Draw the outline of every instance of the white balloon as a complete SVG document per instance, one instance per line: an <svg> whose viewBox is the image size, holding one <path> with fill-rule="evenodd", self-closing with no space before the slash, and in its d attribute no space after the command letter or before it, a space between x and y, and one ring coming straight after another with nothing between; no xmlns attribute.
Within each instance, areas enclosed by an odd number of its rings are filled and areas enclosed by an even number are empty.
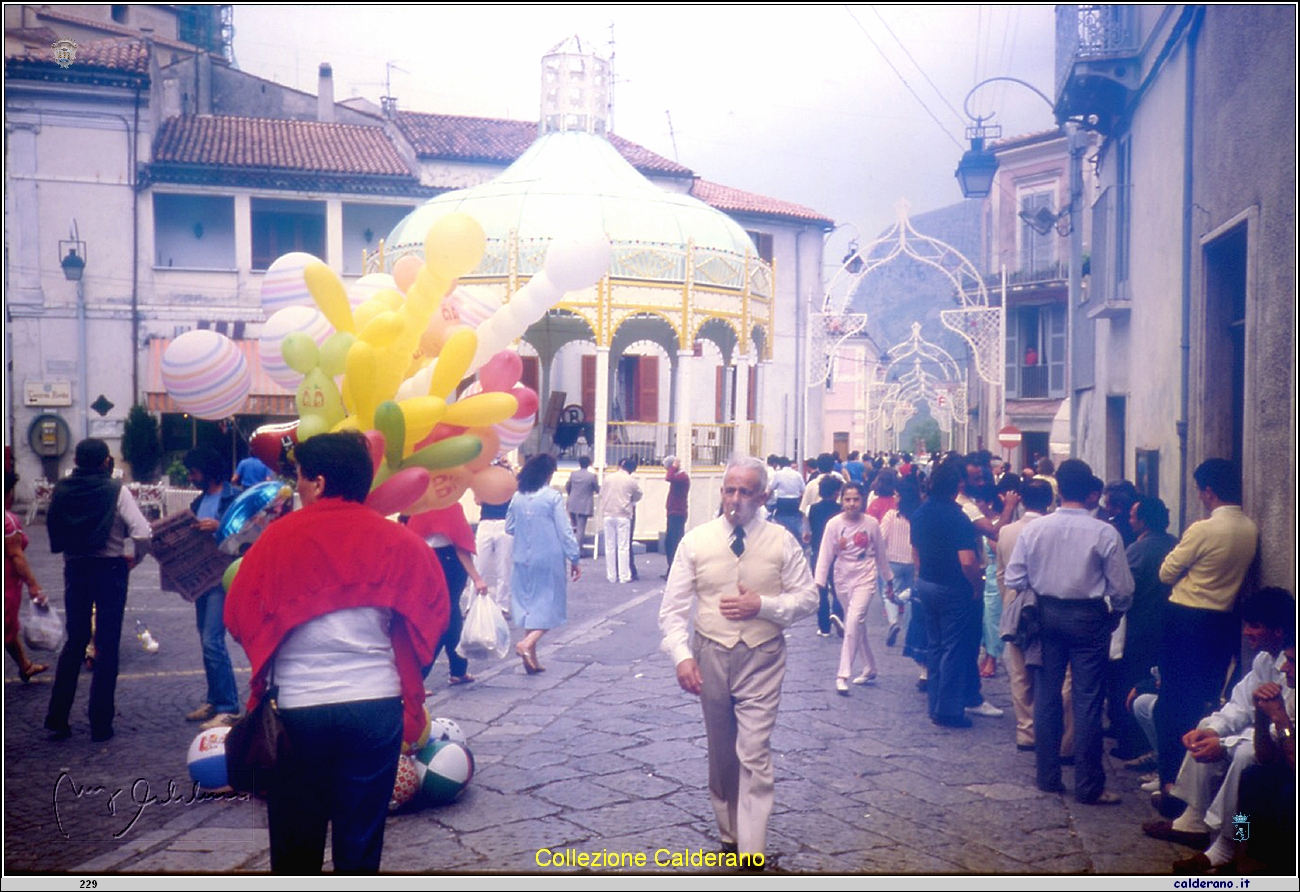
<svg viewBox="0 0 1300 892"><path fill-rule="evenodd" d="M597 235L558 237L551 242L546 255L545 270L551 281L563 292L582 290L598 282L607 271L612 261L612 248L607 238L602 234Z"/></svg>
<svg viewBox="0 0 1300 892"><path fill-rule="evenodd" d="M287 365L281 352L281 344L287 335L294 332L306 333L319 347L335 332L321 312L313 307L299 306L290 306L275 312L264 325L259 339L258 350L262 368L269 378L288 391L294 391L301 382L303 375Z"/></svg>

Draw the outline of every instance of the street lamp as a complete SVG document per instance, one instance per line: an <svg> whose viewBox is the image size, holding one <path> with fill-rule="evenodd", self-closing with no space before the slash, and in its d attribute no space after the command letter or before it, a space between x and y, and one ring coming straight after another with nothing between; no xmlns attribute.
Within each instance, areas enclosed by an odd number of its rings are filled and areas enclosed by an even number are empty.
<svg viewBox="0 0 1300 892"><path fill-rule="evenodd" d="M1069 236L1068 291L1066 321L1066 340L1070 354L1065 366L1065 387L1069 404L1069 456L1074 457L1077 452L1077 413L1073 383L1075 308L1081 297L1082 261L1082 235L1079 225L1083 192L1082 163L1086 142L1078 118L1057 122L1066 138L1070 157L1070 202L1060 214L1020 215L1022 220L1043 235L1055 225L1061 234ZM965 96L964 111L974 123L966 131L972 145L959 162L956 174L965 197L986 197L991 190L998 163L995 154L985 148L985 138L1001 136L1001 125L985 125L994 115L980 116L972 114L969 103L974 93L989 83L1004 81L1018 84L1028 89L1044 101L1055 115L1055 105L1044 93L1026 81L1008 76L997 76L980 81ZM1059 225L1063 218L1068 218L1068 232L1061 232Z"/></svg>
<svg viewBox="0 0 1300 892"><path fill-rule="evenodd" d="M967 128L966 134L972 147L964 153L955 172L964 198L985 198L991 192L993 180L998 167L997 155L985 148L986 138L996 138L1001 136L1001 125L986 126L983 122L988 118L974 117L975 124Z"/></svg>
<svg viewBox="0 0 1300 892"><path fill-rule="evenodd" d="M58 245L59 263L66 280L76 283L78 333L79 401L81 420L82 438L89 438L88 395L88 381L87 324L83 277L86 265L86 243L80 239L75 218L71 221L68 239L60 240Z"/></svg>

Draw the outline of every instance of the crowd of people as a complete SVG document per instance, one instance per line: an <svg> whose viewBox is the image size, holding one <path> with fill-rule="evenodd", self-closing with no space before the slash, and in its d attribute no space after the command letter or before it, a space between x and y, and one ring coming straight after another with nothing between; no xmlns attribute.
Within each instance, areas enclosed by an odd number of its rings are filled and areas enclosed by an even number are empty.
<svg viewBox="0 0 1300 892"><path fill-rule="evenodd" d="M1066 793L1061 767L1074 765L1073 794L1079 803L1110 806L1122 800L1105 786L1104 747L1126 769L1150 772L1141 779L1162 819L1143 824L1143 833L1200 850L1172 865L1175 872L1294 871L1295 599L1289 591L1257 586L1258 530L1242 511L1240 473L1228 460L1207 459L1193 473L1205 517L1174 537L1166 504L1122 479L1105 484L1084 461L1039 458L1019 472L987 452L945 455L915 463L907 454L850 455L822 454L798 472L789 458L769 455L768 517L805 545L819 592L818 635L844 637L833 688L842 695L876 680L876 661L863 624L876 593L883 598L889 648L904 636L904 655L917 661L932 723L953 728L971 727L973 717L998 718L1004 711L982 698L980 680L997 674L1000 660L1009 680L1016 748L1035 753L1035 782L1042 791ZM1252 812L1269 818L1267 829L1245 823Z"/></svg>
<svg viewBox="0 0 1300 892"><path fill-rule="evenodd" d="M866 629L873 608L885 614L884 646L914 661L931 722L955 730L1005 714L982 696L982 679L1006 672L1015 721L1007 743L1035 754L1035 785L1099 807L1121 801L1107 786L1103 752L1139 772L1162 818L1145 823L1142 832L1198 850L1173 866L1177 872L1294 871L1295 600L1288 591L1255 584L1258 529L1242 512L1239 472L1226 460L1206 460L1193 475L1207 516L1174 537L1167 506L1125 481L1102 482L1082 460L1039 460L1019 473L986 451L915 461L907 454L853 454L842 460L825 453L799 471L787 457L734 458L724 472L719 516L687 530L690 479L674 456L665 458L668 573L659 623L681 688L700 698L709 746L709 788L725 851L761 862L773 799L770 741L785 668L784 627L815 612L818 636L843 638L827 687L846 697L877 682L879 663ZM526 460L511 500L482 506L476 533L459 503L388 523L363 507L373 473L364 441L349 433L316 436L297 448L299 511L271 525L247 556L228 593L216 585L195 601L208 698L186 718L214 726L235 722L241 708L224 640L227 628L254 664L248 705L275 697L292 737L364 738L365 747L338 746L285 777L270 791L273 870L320 870L327 824L333 823L335 869L377 870L386 804L400 747L420 734L425 681L443 650L452 687L475 681L458 649L467 583L522 631L515 650L527 675L541 674L537 643L566 619L567 583L581 576L581 545L597 503L603 520L608 582L628 583L635 572L629 544L642 491L634 462L596 477L585 460L561 493L551 485L557 462L545 453ZM47 517L53 552L64 554L68 640L59 658L46 725L55 741L71 737L70 712L83 657L93 637L98 649L90 697L91 738L111 738L118 645L129 571L148 552L150 531L100 440L85 440L76 449L76 470L57 485ZM231 482L216 454L196 449L185 460L199 495L191 506L199 533L213 534L236 489L263 479L257 468L242 466ZM6 513L6 647L26 680L42 671L17 645L16 606L24 585L37 602L45 596L21 553L25 542L16 517ZM1066 791L1062 768L1073 765L1073 790ZM1252 655L1235 673L1243 642Z"/></svg>

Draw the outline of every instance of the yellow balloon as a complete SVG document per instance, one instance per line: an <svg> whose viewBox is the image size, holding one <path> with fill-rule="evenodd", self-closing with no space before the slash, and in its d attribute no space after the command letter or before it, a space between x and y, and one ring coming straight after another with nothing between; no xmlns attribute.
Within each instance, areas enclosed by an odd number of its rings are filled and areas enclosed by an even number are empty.
<svg viewBox="0 0 1300 892"><path fill-rule="evenodd" d="M441 278L429 270L427 266L422 266L406 295L407 303L423 315L431 314L436 306L451 289L453 283L451 279Z"/></svg>
<svg viewBox="0 0 1300 892"><path fill-rule="evenodd" d="M515 397L508 393L495 392L479 394L462 400L449 406L442 420L445 424L467 427L478 427L496 424L512 417L518 409L518 403Z"/></svg>
<svg viewBox="0 0 1300 892"><path fill-rule="evenodd" d="M381 314L388 311L388 307L383 303L372 298L360 304L353 309L353 315L355 331L361 331L375 318Z"/></svg>
<svg viewBox="0 0 1300 892"><path fill-rule="evenodd" d="M378 301L382 303L389 309L394 311L399 309L403 306L405 299L403 295L398 291L394 289L381 289L373 294L370 299Z"/></svg>
<svg viewBox="0 0 1300 892"><path fill-rule="evenodd" d="M376 347L382 349L391 346L401 333L405 326L405 321L399 312L385 311L376 316L359 332L358 337ZM408 363L404 362L403 368Z"/></svg>
<svg viewBox="0 0 1300 892"><path fill-rule="evenodd" d="M430 383L429 394L444 398L448 397L465 376L477 350L478 339L476 333L471 329L467 328L456 332L447 339L439 354Z"/></svg>
<svg viewBox="0 0 1300 892"><path fill-rule="evenodd" d="M379 388L379 361L376 349L366 341L357 340L347 354L345 381L355 408L353 414L356 415L361 429L366 430L373 428L374 411L381 399Z"/></svg>
<svg viewBox="0 0 1300 892"><path fill-rule="evenodd" d="M407 445L405 451L409 454L413 445L426 437L442 419L448 406L442 398L431 396L424 396L404 400L399 403L405 418Z"/></svg>
<svg viewBox="0 0 1300 892"><path fill-rule="evenodd" d="M426 267L439 277L451 280L467 274L477 267L485 251L486 238L483 229L475 219L465 214L453 213L440 218L430 228L425 239L425 255Z"/></svg>
<svg viewBox="0 0 1300 892"><path fill-rule="evenodd" d="M329 267L320 262L313 262L304 267L304 281L322 313L336 330L351 332L355 330L351 306L343 284Z"/></svg>

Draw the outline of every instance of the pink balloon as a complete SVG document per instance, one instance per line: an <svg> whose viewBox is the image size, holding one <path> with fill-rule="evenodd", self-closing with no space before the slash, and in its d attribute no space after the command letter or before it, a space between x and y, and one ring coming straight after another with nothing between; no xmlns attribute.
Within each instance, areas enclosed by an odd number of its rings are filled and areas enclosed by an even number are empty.
<svg viewBox="0 0 1300 892"><path fill-rule="evenodd" d="M509 392L518 382L523 369L522 360L517 353L511 350L501 350L479 369L478 376L479 382L484 392Z"/></svg>
<svg viewBox="0 0 1300 892"><path fill-rule="evenodd" d="M399 290L404 294L414 282L420 269L423 265L423 261L419 257L412 255L407 255L396 262L393 267L392 274Z"/></svg>
<svg viewBox="0 0 1300 892"><path fill-rule="evenodd" d="M449 437L456 436L466 433L468 428L448 424L439 422L428 435L416 444L413 451L418 451L426 447Z"/></svg>
<svg viewBox="0 0 1300 892"><path fill-rule="evenodd" d="M518 410L512 417L520 420L533 418L537 414L539 403L539 398L536 392L529 388L522 385L515 385L509 392L516 397L518 404Z"/></svg>
<svg viewBox="0 0 1300 892"><path fill-rule="evenodd" d="M369 494L365 504L385 516L403 511L420 499L428 488L430 480L429 473L426 469L418 467L409 467L397 472Z"/></svg>
<svg viewBox="0 0 1300 892"><path fill-rule="evenodd" d="M365 431L363 435L367 443L367 448L371 458L374 472L377 472L384 457L385 447L385 439L383 434L377 430Z"/></svg>

